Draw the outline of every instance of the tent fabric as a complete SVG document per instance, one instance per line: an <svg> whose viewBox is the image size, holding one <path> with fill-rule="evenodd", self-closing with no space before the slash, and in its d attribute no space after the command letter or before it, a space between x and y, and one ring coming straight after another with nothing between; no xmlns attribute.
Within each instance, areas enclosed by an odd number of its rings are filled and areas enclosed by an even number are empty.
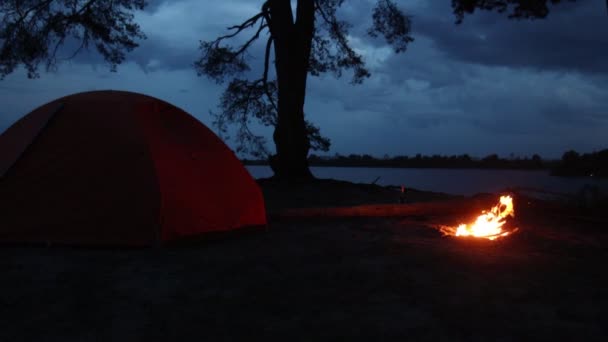
<svg viewBox="0 0 608 342"><path fill-rule="evenodd" d="M19 158L24 151L46 125L52 116L61 109L61 104L57 104L54 109L51 107L46 110L37 111L35 114L18 121L13 129L9 130L4 134L0 136L0 176L1 178Z"/></svg>
<svg viewBox="0 0 608 342"><path fill-rule="evenodd" d="M145 95L119 91L94 91L67 96L41 106L17 122L0 136L0 164L6 170L0 176L0 241L15 242L51 242L73 244L109 244L148 245L211 232L227 231L249 226L262 226L266 224L264 201L260 188L231 150L209 129L186 112L166 102Z"/></svg>

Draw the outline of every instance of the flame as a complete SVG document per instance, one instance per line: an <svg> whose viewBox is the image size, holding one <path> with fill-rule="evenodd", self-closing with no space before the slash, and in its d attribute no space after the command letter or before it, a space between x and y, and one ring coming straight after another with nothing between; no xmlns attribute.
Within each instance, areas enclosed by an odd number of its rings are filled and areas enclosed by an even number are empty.
<svg viewBox="0 0 608 342"><path fill-rule="evenodd" d="M444 234L458 236L470 236L492 240L509 235L511 231L504 231L503 227L508 216L514 217L514 208L512 196L501 196L498 204L492 208L489 212L482 212L472 224L461 224L457 227L442 227L441 230Z"/></svg>

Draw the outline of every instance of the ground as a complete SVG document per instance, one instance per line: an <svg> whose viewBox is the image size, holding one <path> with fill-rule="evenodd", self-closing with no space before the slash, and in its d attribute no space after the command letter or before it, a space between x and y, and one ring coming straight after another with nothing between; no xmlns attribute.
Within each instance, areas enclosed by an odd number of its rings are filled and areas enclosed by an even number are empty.
<svg viewBox="0 0 608 342"><path fill-rule="evenodd" d="M608 277L606 271L608 233L606 215L575 207L518 197L518 233L498 242L443 237L434 227L459 221L461 215L453 213L442 215L428 211L405 217L279 217L281 211L291 207L341 206L400 202L397 189L328 181L289 186L263 179L263 187L271 220L267 229L210 239L193 244L139 249L5 246L0 248L0 341L220 341L278 339L293 341L346 340L384 341L388 340L541 341L565 340L604 341L608 339ZM412 204L464 199L411 190L404 200Z"/></svg>

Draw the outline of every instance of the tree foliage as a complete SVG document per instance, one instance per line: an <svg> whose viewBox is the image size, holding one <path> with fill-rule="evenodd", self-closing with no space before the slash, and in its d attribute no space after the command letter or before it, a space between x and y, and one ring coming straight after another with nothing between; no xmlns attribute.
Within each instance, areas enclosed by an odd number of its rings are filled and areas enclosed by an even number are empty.
<svg viewBox="0 0 608 342"><path fill-rule="evenodd" d="M68 59L72 58L83 49L93 45L113 70L125 59L125 54L138 46L135 40L146 38L134 20L133 10L144 9L145 0L21 0L9 1L1 0L0 8L0 79L13 72L17 66L22 65L26 68L29 78L39 77L38 67L41 63L45 64L47 70L54 68L58 60L57 52L70 38L79 43L78 47Z"/></svg>
<svg viewBox="0 0 608 342"><path fill-rule="evenodd" d="M574 2L577 0L452 0L452 7L458 23L462 22L466 14L472 14L476 10L495 11L499 13L508 13L508 17L512 19L541 19L546 17L550 13L549 4L558 4L562 2Z"/></svg>

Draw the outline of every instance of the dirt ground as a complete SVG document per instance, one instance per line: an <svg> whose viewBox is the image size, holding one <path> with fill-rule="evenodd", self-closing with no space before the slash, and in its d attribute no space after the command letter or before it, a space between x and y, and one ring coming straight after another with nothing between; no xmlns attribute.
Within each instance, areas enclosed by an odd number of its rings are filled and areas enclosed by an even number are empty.
<svg viewBox="0 0 608 342"><path fill-rule="evenodd" d="M194 244L140 249L0 246L0 341L229 341L282 339L288 341L405 341L522 341L608 341L608 278L606 271L608 231L606 214L520 197L516 206L518 218L512 224L521 228L516 234L496 242L444 237L434 228L440 224L453 224L461 219L461 215L428 213L406 217L294 218L273 219L267 229L211 239ZM341 206L376 203L398 203L400 194L395 189L328 181L289 187L270 181L261 181L271 215L290 207ZM410 203L457 199L444 194L410 191L405 200Z"/></svg>

